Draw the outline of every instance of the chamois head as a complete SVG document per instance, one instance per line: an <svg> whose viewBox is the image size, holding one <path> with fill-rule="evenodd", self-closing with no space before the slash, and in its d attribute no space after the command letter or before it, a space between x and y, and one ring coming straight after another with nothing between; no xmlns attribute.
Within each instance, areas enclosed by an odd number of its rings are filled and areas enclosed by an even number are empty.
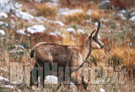
<svg viewBox="0 0 135 92"><path fill-rule="evenodd" d="M105 46L104 45L98 38L98 35L100 26L100 22L97 18L98 23L98 27L96 31L96 28L91 34L89 37L89 39L91 40L91 44L90 42L91 45L91 48L94 49L101 49ZM94 32L96 32L94 36L93 37Z"/></svg>

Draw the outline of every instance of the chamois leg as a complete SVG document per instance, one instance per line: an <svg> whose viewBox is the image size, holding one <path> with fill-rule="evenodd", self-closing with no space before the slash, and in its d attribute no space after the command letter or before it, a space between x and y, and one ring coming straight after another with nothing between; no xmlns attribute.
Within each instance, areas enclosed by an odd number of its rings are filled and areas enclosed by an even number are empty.
<svg viewBox="0 0 135 92"><path fill-rule="evenodd" d="M38 70L38 78L40 75L40 90L43 90L44 86L44 82L45 78L44 73L44 68L43 67L39 67Z"/></svg>
<svg viewBox="0 0 135 92"><path fill-rule="evenodd" d="M38 64L37 66L36 62L33 68L30 73L30 86L33 86L31 85L36 84L38 87L38 76L37 72L38 68Z"/></svg>
<svg viewBox="0 0 135 92"><path fill-rule="evenodd" d="M76 86L76 87L81 89L83 84L83 88L86 90L87 90L88 82L87 83L85 79L84 81L84 77L81 77L78 73L78 71L76 71L72 73L71 76L71 80Z"/></svg>
<svg viewBox="0 0 135 92"><path fill-rule="evenodd" d="M35 62L35 64L33 68L30 73L30 86L33 86L31 85L36 84L37 88L39 83L38 81L38 77L40 77L40 89L43 89L44 83L44 78L45 80L43 69L43 67L39 67Z"/></svg>

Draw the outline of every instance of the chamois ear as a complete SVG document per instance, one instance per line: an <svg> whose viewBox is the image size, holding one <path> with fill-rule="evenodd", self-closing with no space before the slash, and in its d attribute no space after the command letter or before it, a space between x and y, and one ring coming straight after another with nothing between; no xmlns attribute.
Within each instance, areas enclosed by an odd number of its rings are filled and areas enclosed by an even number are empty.
<svg viewBox="0 0 135 92"><path fill-rule="evenodd" d="M90 38L92 38L94 33L96 30L96 28L91 34L89 37Z"/></svg>

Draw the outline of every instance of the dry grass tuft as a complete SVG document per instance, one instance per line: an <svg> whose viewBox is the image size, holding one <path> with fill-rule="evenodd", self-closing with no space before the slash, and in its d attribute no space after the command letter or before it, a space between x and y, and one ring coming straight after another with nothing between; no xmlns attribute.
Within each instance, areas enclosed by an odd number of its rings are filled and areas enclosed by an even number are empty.
<svg viewBox="0 0 135 92"><path fill-rule="evenodd" d="M110 57L110 61L115 65L121 65L122 64L130 68L133 67L133 66L135 62L135 50L133 48L127 47L120 47L112 49L111 56Z"/></svg>

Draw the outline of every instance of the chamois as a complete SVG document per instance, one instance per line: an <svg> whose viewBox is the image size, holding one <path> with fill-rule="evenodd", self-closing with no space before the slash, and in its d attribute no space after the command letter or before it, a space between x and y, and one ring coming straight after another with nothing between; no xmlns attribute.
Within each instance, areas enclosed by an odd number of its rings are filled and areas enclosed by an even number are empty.
<svg viewBox="0 0 135 92"><path fill-rule="evenodd" d="M103 43L99 41L98 36L100 26L100 22L97 18L98 24L97 31L96 29L92 32L90 36L88 36L84 42L79 46L69 45L61 45L53 43L45 42L41 42L35 45L32 49L30 55L31 58L34 58L35 62L35 66L34 67L31 71L30 80L30 86L32 86L32 84L36 84L37 82L37 77L39 76L35 76L34 73L32 73L35 69L35 67L42 67L38 70L45 71L42 69L46 69L46 67L44 67L44 63L48 63L50 67L54 67L53 64L56 63L57 63L57 67L55 67L56 71L58 68L59 67L70 67L71 69L71 74L70 72L71 80L77 87L77 83L82 83L85 89L87 89L88 83L88 82L81 77L78 73L76 73L82 66L87 59L90 55L92 50L97 49L101 49L105 46L104 45ZM45 75L43 71L44 78L43 76L43 78L40 86L43 88L44 82L44 80L47 75L46 73ZM59 77L57 73L56 75L58 78L58 82L60 79L60 75ZM50 72L49 70L46 72ZM64 75L66 71L67 72L66 70L64 73ZM95 34L95 35L92 34L96 33ZM78 77L75 77L76 76Z"/></svg>

